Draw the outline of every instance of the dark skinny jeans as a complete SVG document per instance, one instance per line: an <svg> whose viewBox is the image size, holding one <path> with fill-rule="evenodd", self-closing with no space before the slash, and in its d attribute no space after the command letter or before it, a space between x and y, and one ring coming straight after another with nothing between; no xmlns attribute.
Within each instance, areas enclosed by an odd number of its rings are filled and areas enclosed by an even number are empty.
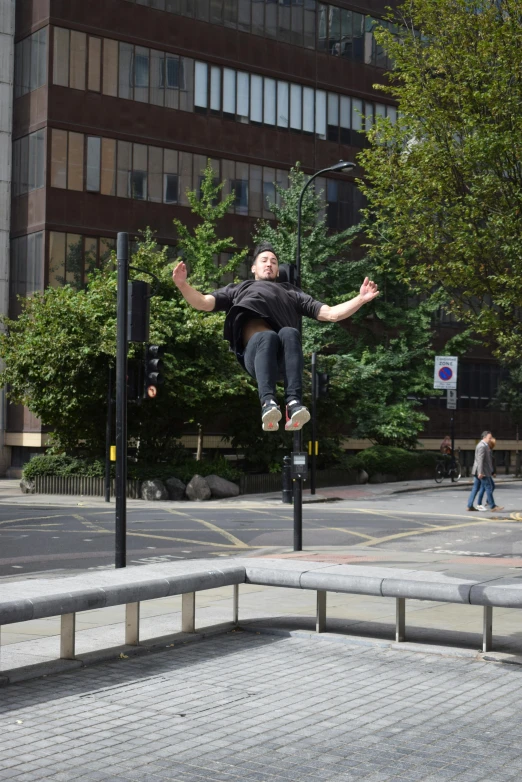
<svg viewBox="0 0 522 782"><path fill-rule="evenodd" d="M263 331L255 333L248 342L244 352L244 362L247 372L257 381L259 397L262 404L272 399L276 401L276 382L282 378L284 382L285 396L286 403L295 400L301 403L302 391L303 357L299 330L285 326L277 333L273 331Z"/></svg>

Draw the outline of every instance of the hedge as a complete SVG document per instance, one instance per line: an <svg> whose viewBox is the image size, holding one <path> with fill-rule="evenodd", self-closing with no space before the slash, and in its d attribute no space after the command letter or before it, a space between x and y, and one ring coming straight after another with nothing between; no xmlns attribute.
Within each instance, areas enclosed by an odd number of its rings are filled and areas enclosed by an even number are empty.
<svg viewBox="0 0 522 782"><path fill-rule="evenodd" d="M203 476L214 474L231 481L238 482L241 473L229 464L223 456L212 460L204 460L197 462L193 459L187 459L179 463L140 464L128 463L128 478L132 480L145 480L154 479L165 480L174 476L187 484L195 473ZM62 476L103 477L105 473L105 461L98 459L85 459L63 455L42 454L32 458L23 468L23 477L29 481L37 475ZM115 473L115 465L111 464L111 471L112 478Z"/></svg>
<svg viewBox="0 0 522 782"><path fill-rule="evenodd" d="M362 451L354 456L348 457L346 462L348 469L359 470L365 470L370 477L378 473L389 475L394 475L399 478L407 478L415 471L421 469L435 469L436 462L440 458L440 454L430 451L411 451L397 447L376 445Z"/></svg>

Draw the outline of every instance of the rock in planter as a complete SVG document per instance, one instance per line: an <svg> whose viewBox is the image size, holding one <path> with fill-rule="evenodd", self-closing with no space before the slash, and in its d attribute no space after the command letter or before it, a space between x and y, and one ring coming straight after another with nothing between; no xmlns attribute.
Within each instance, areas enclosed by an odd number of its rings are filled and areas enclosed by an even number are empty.
<svg viewBox="0 0 522 782"><path fill-rule="evenodd" d="M27 494L35 494L35 485L34 481L22 478L20 485L21 492Z"/></svg>
<svg viewBox="0 0 522 782"><path fill-rule="evenodd" d="M141 487L141 497L143 500L152 501L169 500L169 495L164 484L159 480L154 479L154 480L143 481Z"/></svg>
<svg viewBox="0 0 522 782"><path fill-rule="evenodd" d="M356 479L357 484L364 484L368 483L369 477L368 473L364 470L360 469L357 474Z"/></svg>
<svg viewBox="0 0 522 782"><path fill-rule="evenodd" d="M211 490L205 478L196 474L192 478L186 487L186 494L189 500L198 501L202 501L210 499L211 495Z"/></svg>
<svg viewBox="0 0 522 782"><path fill-rule="evenodd" d="M206 481L210 488L211 492L213 498L218 498L218 499L237 496L239 495L239 487L234 483L215 475L210 475L206 477Z"/></svg>
<svg viewBox="0 0 522 782"><path fill-rule="evenodd" d="M167 490L169 499L177 501L184 499L186 486L183 482L175 477L171 477L165 481L165 486Z"/></svg>

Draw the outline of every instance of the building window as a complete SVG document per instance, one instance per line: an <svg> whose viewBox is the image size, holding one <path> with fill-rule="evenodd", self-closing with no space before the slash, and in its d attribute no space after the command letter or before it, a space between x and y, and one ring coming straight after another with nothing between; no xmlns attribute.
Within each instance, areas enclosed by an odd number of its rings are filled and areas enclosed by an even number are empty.
<svg viewBox="0 0 522 782"><path fill-rule="evenodd" d="M43 28L32 35L18 42L15 46L14 98L20 97L46 84L47 76L47 28Z"/></svg>
<svg viewBox="0 0 522 782"><path fill-rule="evenodd" d="M131 142L117 141L117 196L128 198L131 196L131 181L132 159L132 146Z"/></svg>
<svg viewBox="0 0 522 782"><path fill-rule="evenodd" d="M101 92L101 65L102 39L90 36L88 46L88 75L87 90L95 92Z"/></svg>
<svg viewBox="0 0 522 782"><path fill-rule="evenodd" d="M70 30L70 62L69 87L80 90L86 90L86 53L87 49L86 34L78 31Z"/></svg>
<svg viewBox="0 0 522 782"><path fill-rule="evenodd" d="M67 188L67 157L68 135L67 131L52 129L51 134L51 186L59 188Z"/></svg>
<svg viewBox="0 0 522 782"><path fill-rule="evenodd" d="M162 181L163 159L163 151L160 147L148 146L148 201L162 203Z"/></svg>
<svg viewBox="0 0 522 782"><path fill-rule="evenodd" d="M335 93L330 94L305 86L202 62L122 42L89 38L88 45L87 89L99 90L101 86L105 94L187 111L208 112L245 123L264 124L311 134L339 143L365 146L364 131L371 127L375 106L368 101L364 107L360 100ZM55 27L55 83L86 89L86 40L83 34ZM328 40L338 46L344 31L357 29L359 16L364 22L364 16L325 5ZM379 104L379 112L395 121L396 109ZM100 58L103 49L103 81L101 85ZM289 4L286 10L293 13L294 5ZM360 116L367 116L366 126ZM300 11L307 10L299 3ZM72 54L73 41L76 50ZM278 15L283 11L279 5Z"/></svg>
<svg viewBox="0 0 522 782"><path fill-rule="evenodd" d="M250 79L250 118L251 122L261 124L263 120L263 77L257 75L251 74Z"/></svg>
<svg viewBox="0 0 522 782"><path fill-rule="evenodd" d="M101 144L101 166L100 189L101 194L113 196L116 195L116 141L112 139L103 138Z"/></svg>
<svg viewBox="0 0 522 782"><path fill-rule="evenodd" d="M290 127L294 130L301 130L302 126L302 89L300 85L294 84L290 84Z"/></svg>
<svg viewBox="0 0 522 782"><path fill-rule="evenodd" d="M276 122L276 80L269 78L264 78L264 123L270 125L275 126Z"/></svg>
<svg viewBox="0 0 522 782"><path fill-rule="evenodd" d="M131 188L132 198L139 200L147 200L147 177L148 163L147 146L140 144L133 144L133 165L131 179Z"/></svg>
<svg viewBox="0 0 522 782"><path fill-rule="evenodd" d="M101 137L87 136L87 155L86 178L86 190L93 192L100 192L101 168Z"/></svg>
<svg viewBox="0 0 522 782"><path fill-rule="evenodd" d="M79 133L69 132L68 145L68 164L67 185L68 189L80 191L84 190L84 135Z"/></svg>
<svg viewBox="0 0 522 782"><path fill-rule="evenodd" d="M196 62L195 65L195 107L198 108L206 109L208 105L208 67L206 63Z"/></svg>
<svg viewBox="0 0 522 782"><path fill-rule="evenodd" d="M211 66L210 71L210 110L214 113L220 113L221 109L221 68L216 66Z"/></svg>
<svg viewBox="0 0 522 782"><path fill-rule="evenodd" d="M301 47L322 51L331 55L369 64L389 71L393 65L382 48L376 44L373 33L376 25L381 25L396 32L397 28L388 22L368 16L331 4L320 3L312 0L127 0L140 5L201 20Z"/></svg>
<svg viewBox="0 0 522 782"><path fill-rule="evenodd" d="M289 124L289 84L285 82L279 81L277 85L277 123L278 127L288 128Z"/></svg>
<svg viewBox="0 0 522 782"><path fill-rule="evenodd" d="M118 90L118 97L126 99L133 99L133 85L134 81L133 74L133 66L134 46L131 44L120 42L119 47L119 67Z"/></svg>
<svg viewBox="0 0 522 782"><path fill-rule="evenodd" d="M110 261L112 252L115 247L115 239L50 231L49 236L49 277L48 284L52 287L59 287L68 284L78 289L84 288L88 280L88 276L96 268L104 265Z"/></svg>
<svg viewBox="0 0 522 782"><path fill-rule="evenodd" d="M164 154L163 171L164 171L163 199L165 203L173 204L178 203L179 193L178 164L178 155L177 151L165 149Z"/></svg>
<svg viewBox="0 0 522 782"><path fill-rule="evenodd" d="M117 96L118 92L118 42L110 39L104 39L103 44L103 94L113 96Z"/></svg>
<svg viewBox="0 0 522 782"><path fill-rule="evenodd" d="M229 68L223 68L223 112L225 116L231 119L235 119L236 115L236 96L237 92L236 81L236 71Z"/></svg>
<svg viewBox="0 0 522 782"><path fill-rule="evenodd" d="M21 306L17 297L27 297L43 289L44 249L44 235L42 231L13 239L11 243L10 264L10 286L9 291L10 297L9 311L12 318L20 314Z"/></svg>
<svg viewBox="0 0 522 782"><path fill-rule="evenodd" d="M51 185L55 187L84 190L95 193L152 202L190 206L186 191L195 191L201 195L202 176L208 160L207 156L144 145L53 129L51 137ZM281 191L288 189L288 171L222 159L212 161L216 185L225 180L225 194L234 193L234 201L229 210L238 214L273 219L273 204L280 204L282 198L276 190L276 182ZM328 205L328 225L333 230L341 230L359 221L359 213L364 205L364 199L353 183L336 179L324 179L315 189L326 189L326 201ZM16 171L21 171L22 159L30 159L35 183L44 183L43 172L34 159L38 156L44 161L45 142L40 131L33 135L38 142L33 155L29 150L29 137L15 145L14 165ZM384 117L384 108L377 108L375 112ZM86 175L84 184L84 147ZM341 109L339 122L343 122ZM337 115L331 115L331 123Z"/></svg>
<svg viewBox="0 0 522 782"><path fill-rule="evenodd" d="M264 167L263 170L263 217L270 219L273 218L273 213L272 208L276 201L276 193L275 186L276 174L275 169Z"/></svg>
<svg viewBox="0 0 522 782"><path fill-rule="evenodd" d="M134 62L134 101L149 103L149 64L150 60L149 53L149 49L137 46L135 49Z"/></svg>
<svg viewBox="0 0 522 782"><path fill-rule="evenodd" d="M45 186L45 160L46 156L45 131L43 129L13 141L13 198L22 195Z"/></svg>
<svg viewBox="0 0 522 782"><path fill-rule="evenodd" d="M235 193L235 201L234 205L236 214L240 214L247 215L249 208L249 168L248 164L236 162L235 167L235 177L231 182L231 192Z"/></svg>

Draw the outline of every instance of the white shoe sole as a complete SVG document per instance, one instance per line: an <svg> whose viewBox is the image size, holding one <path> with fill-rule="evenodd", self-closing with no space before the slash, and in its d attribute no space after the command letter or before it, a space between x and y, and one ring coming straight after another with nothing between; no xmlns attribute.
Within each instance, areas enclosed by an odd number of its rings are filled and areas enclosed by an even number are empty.
<svg viewBox="0 0 522 782"><path fill-rule="evenodd" d="M281 420L282 414L279 409L275 407L265 413L262 417L262 427L263 431L277 431L279 428L279 421Z"/></svg>
<svg viewBox="0 0 522 782"><path fill-rule="evenodd" d="M311 416L309 412L306 408L302 408L302 409L294 414L291 419L286 422L285 427L285 431L298 431L309 421Z"/></svg>

